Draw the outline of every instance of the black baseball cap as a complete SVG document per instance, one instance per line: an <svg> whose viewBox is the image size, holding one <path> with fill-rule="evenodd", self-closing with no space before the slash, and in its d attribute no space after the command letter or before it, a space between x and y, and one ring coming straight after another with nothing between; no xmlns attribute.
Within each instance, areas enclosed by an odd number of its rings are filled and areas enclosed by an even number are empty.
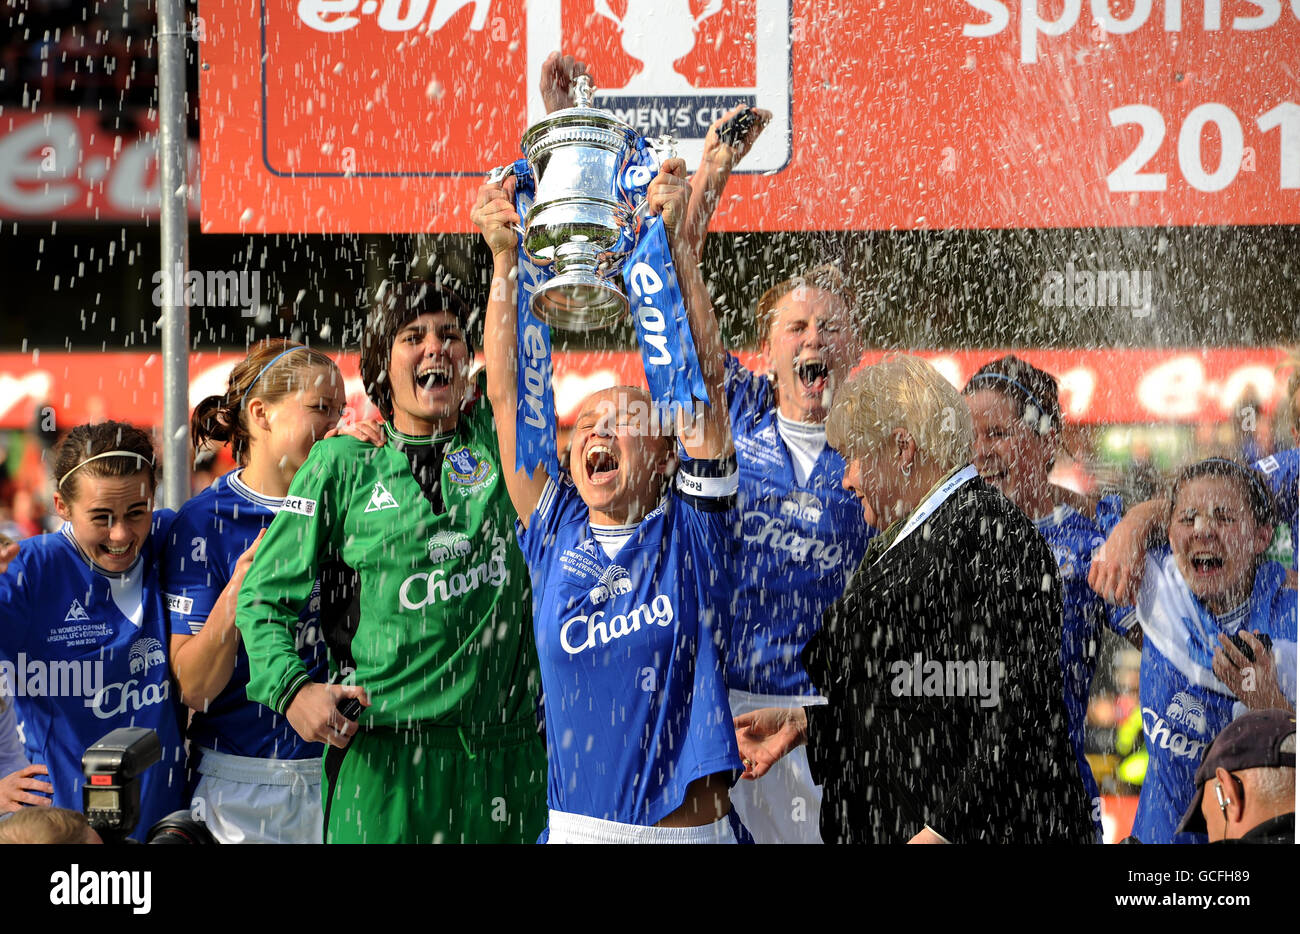
<svg viewBox="0 0 1300 934"><path fill-rule="evenodd" d="M1248 712L1228 724L1213 741L1195 775L1196 793L1178 828L1178 832L1208 833L1201 809L1205 783L1214 776L1218 767L1230 772L1254 768L1296 768L1295 752L1283 753L1280 748L1286 738L1296 733L1296 715L1288 711L1270 709Z"/></svg>

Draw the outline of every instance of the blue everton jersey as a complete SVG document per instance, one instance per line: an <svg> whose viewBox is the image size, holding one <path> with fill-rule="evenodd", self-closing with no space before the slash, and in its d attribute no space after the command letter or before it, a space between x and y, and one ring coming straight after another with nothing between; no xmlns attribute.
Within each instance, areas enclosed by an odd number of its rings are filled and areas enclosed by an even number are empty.
<svg viewBox="0 0 1300 934"><path fill-rule="evenodd" d="M182 507L167 537L160 568L166 605L170 614L170 632L197 636L234 571L237 560L282 507L283 498L261 496L240 482L237 470L225 475ZM284 759L319 758L323 753L323 744L304 742L284 718L264 706L246 699L250 663L241 639L230 681L205 712L194 713L189 734L192 744L237 756ZM313 681L328 681L326 647L319 627L319 583L300 615L296 633L297 649Z"/></svg>
<svg viewBox="0 0 1300 934"><path fill-rule="evenodd" d="M1102 627L1108 624L1120 634L1127 632L1123 620L1131 617L1129 608L1111 608L1088 586L1087 579L1093 554L1104 542L1104 538L1095 524L1069 506L1061 505L1049 516L1035 521L1035 525L1050 547L1057 562L1062 584L1063 604L1063 635L1060 658L1063 675L1069 734L1093 809L1094 822L1100 827L1099 792L1085 756L1085 722L1091 683L1096 667Z"/></svg>
<svg viewBox="0 0 1300 934"><path fill-rule="evenodd" d="M1122 498L1117 494L1108 494L1100 497L1095 507L1095 522L1102 536L1107 537L1112 533L1124 515L1124 507Z"/></svg>
<svg viewBox="0 0 1300 934"><path fill-rule="evenodd" d="M1254 466L1262 472L1278 504L1279 520L1289 525L1293 558L1300 567L1300 489L1300 449L1289 449L1259 460Z"/></svg>
<svg viewBox="0 0 1300 934"><path fill-rule="evenodd" d="M688 784L697 778L738 769L739 758L722 667L727 625L713 610L718 592L730 588L726 551L733 539L731 504L736 476L707 476L718 462L683 460L673 492L638 524L611 560L592 534L587 509L567 476L559 485L549 481L526 530L519 529L519 541L531 574L534 597L534 623L543 685L548 755L548 804L552 810L641 826L653 825L681 806Z"/></svg>
<svg viewBox="0 0 1300 934"><path fill-rule="evenodd" d="M1145 843L1204 843L1204 835L1176 834L1176 827L1195 793L1194 775L1215 735L1233 718L1237 699L1211 670L1219 632L1230 635L1244 628L1269 634L1275 644L1275 664L1288 643L1293 654L1296 637L1296 590L1284 587L1285 570L1273 562L1261 563L1249 603L1235 613L1215 618L1188 589L1167 547L1150 551L1135 612L1144 632L1139 693L1145 744L1149 758L1132 834ZM1294 683L1283 683L1283 690L1294 695Z"/></svg>
<svg viewBox="0 0 1300 934"><path fill-rule="evenodd" d="M64 531L22 541L18 556L0 578L0 662L14 687L17 713L23 724L25 753L30 763L47 765L54 790L53 805L82 812L82 756L86 748L120 727L145 727L158 732L163 757L142 776L140 818L135 836L141 838L154 822L187 805L185 763L179 707L172 692L167 651L167 623L156 572L157 546L171 512L155 513L155 530L132 569L121 576L96 571Z"/></svg>
<svg viewBox="0 0 1300 934"><path fill-rule="evenodd" d="M729 687L753 693L786 696L816 695L816 691L798 659L810 637L820 625L824 609L841 596L848 576L856 569L875 530L865 524L859 499L841 487L846 463L828 444L821 452L805 484L799 484L791 455L778 433L776 398L769 378L755 374L728 355L726 389L740 475L738 510L741 523L736 590L725 609L732 616L731 647L727 666Z"/></svg>

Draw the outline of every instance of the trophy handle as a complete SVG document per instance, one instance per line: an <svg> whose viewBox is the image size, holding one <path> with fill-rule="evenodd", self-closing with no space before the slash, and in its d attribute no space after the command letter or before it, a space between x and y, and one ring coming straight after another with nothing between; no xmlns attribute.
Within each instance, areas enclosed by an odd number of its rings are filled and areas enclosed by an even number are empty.
<svg viewBox="0 0 1300 934"><path fill-rule="evenodd" d="M677 157L677 139L671 134L665 134L652 139L648 139L649 144L661 162Z"/></svg>
<svg viewBox="0 0 1300 934"><path fill-rule="evenodd" d="M487 174L486 181L491 184L498 184L507 178L515 174L514 164L506 164L491 169Z"/></svg>

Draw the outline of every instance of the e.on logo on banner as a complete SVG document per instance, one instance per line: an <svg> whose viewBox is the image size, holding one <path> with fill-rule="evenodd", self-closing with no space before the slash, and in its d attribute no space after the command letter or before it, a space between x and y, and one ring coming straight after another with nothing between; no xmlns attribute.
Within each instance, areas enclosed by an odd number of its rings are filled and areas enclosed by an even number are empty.
<svg viewBox="0 0 1300 934"><path fill-rule="evenodd" d="M404 32L419 28L434 33L442 28L462 7L473 6L473 17L470 28L477 31L484 28L492 0L360 0L299 0L296 9L299 19L311 28L324 32L341 32L359 25L362 17L373 16L377 25L387 32Z"/></svg>
<svg viewBox="0 0 1300 934"><path fill-rule="evenodd" d="M279 177L353 178L479 176L493 163L493 152L510 159L526 121L526 97L521 44L526 5L524 0L301 0L277 3L263 0L260 73L265 106L262 116L263 158L267 171ZM512 144L508 127L519 127Z"/></svg>
<svg viewBox="0 0 1300 934"><path fill-rule="evenodd" d="M527 74L537 75L548 53L562 48L588 63L597 87L595 106L611 111L648 137L671 133L689 167L697 166L709 125L739 102L773 112L773 121L742 164L740 172L774 172L790 161L791 68L790 63L791 22L789 0L532 0L528 5L527 38ZM545 117L545 109L534 80L529 83L529 122Z"/></svg>

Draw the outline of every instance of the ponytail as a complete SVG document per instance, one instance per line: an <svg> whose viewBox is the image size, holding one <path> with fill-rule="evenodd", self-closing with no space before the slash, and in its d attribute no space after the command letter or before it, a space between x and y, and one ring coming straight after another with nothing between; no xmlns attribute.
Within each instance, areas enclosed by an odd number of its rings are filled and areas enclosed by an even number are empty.
<svg viewBox="0 0 1300 934"><path fill-rule="evenodd" d="M279 339L267 339L253 345L245 359L232 369L225 394L206 397L195 408L191 417L191 436L196 456L203 445L213 442L230 445L233 459L241 465L246 465L251 439L247 418L247 403L255 399L277 403L291 392L305 388L301 372L316 367L334 368L336 364L326 355L296 342Z"/></svg>

